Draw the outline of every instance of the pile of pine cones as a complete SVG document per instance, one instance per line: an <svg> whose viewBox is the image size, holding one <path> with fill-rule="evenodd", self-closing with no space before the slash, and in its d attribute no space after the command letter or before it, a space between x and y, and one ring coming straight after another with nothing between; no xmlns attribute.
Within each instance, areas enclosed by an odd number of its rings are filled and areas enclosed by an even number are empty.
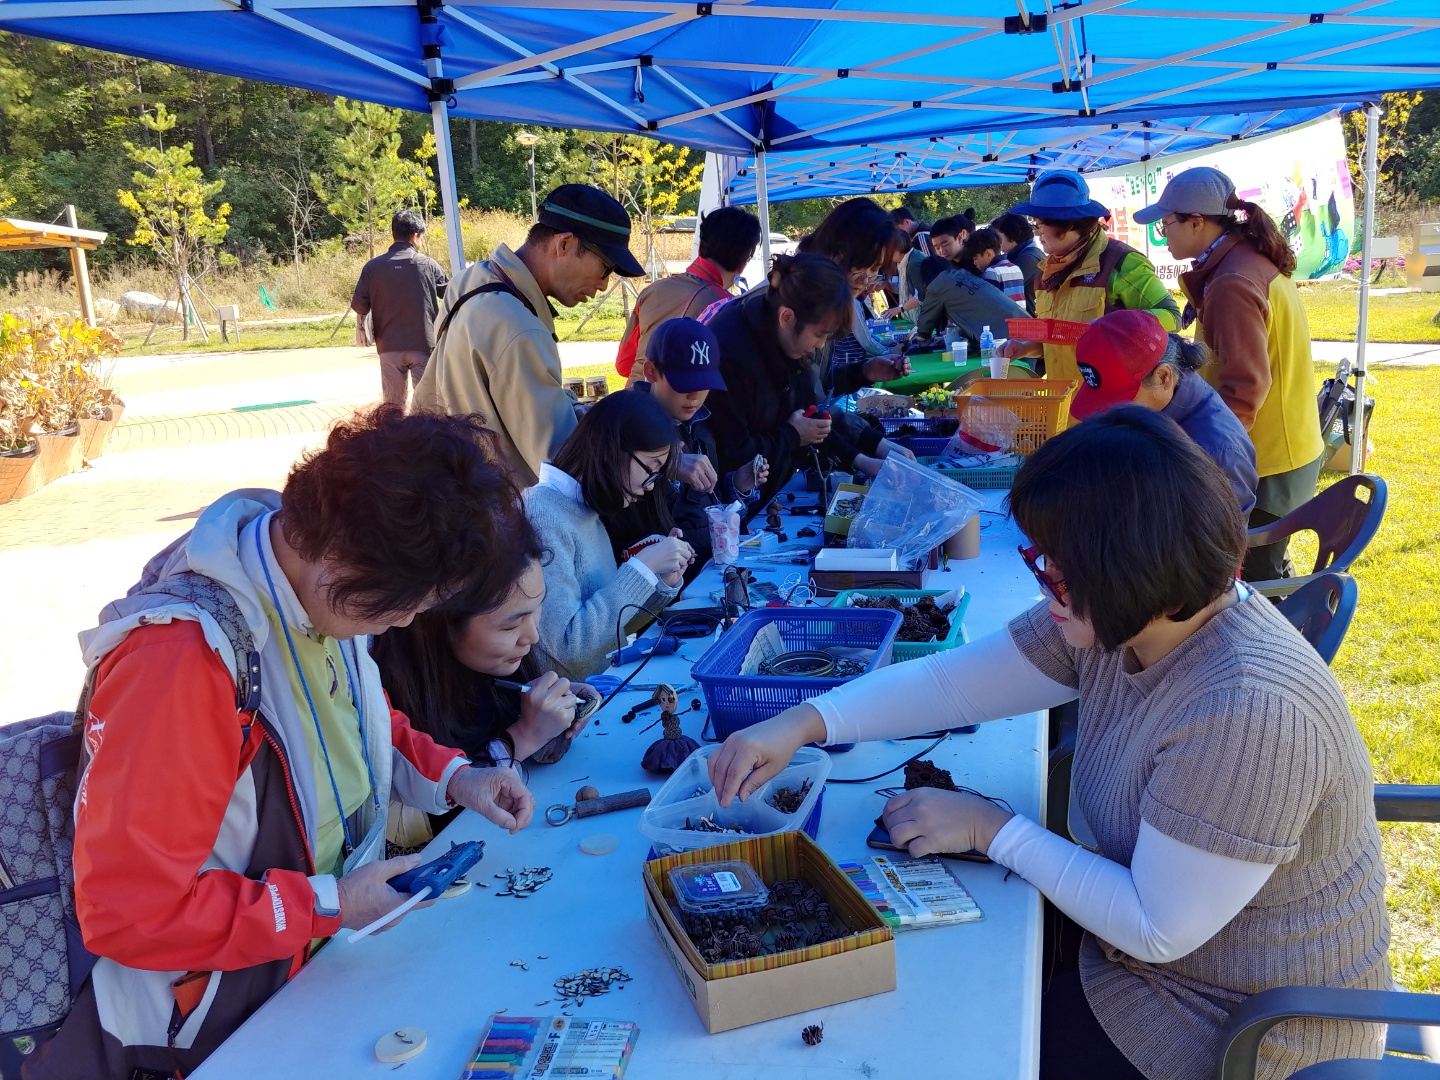
<svg viewBox="0 0 1440 1080"><path fill-rule="evenodd" d="M757 911L736 915L699 914L682 916L690 937L707 963L753 958L830 941L848 932L844 926L835 927L833 910L818 890L794 878L770 886L770 902Z"/></svg>
<svg viewBox="0 0 1440 1080"><path fill-rule="evenodd" d="M896 640L903 642L916 642L921 643L943 639L950 631L950 619L937 607L935 598L931 596L921 596L914 605L905 604L894 594L879 597L857 596L851 598L851 606L861 608L885 608L900 612L903 618L902 625Z"/></svg>

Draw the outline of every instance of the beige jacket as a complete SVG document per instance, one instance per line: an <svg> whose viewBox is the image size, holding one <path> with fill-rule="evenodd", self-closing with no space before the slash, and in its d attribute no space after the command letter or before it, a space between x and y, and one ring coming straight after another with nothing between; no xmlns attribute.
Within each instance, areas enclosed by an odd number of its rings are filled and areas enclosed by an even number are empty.
<svg viewBox="0 0 1440 1080"><path fill-rule="evenodd" d="M463 305L440 340L413 395L412 410L458 415L480 413L499 436L501 448L522 488L536 484L540 466L575 428L574 396L563 388L561 362L554 334L553 309L529 270L514 252L501 243L489 259L473 264L449 284L436 319L437 330L459 297L486 284L506 279L532 303L535 315L509 293L493 292L473 297Z"/></svg>

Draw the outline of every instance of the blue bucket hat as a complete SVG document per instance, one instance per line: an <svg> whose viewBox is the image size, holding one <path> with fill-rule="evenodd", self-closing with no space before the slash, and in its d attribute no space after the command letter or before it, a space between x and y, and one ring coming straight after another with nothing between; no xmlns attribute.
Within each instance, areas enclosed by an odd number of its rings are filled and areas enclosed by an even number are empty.
<svg viewBox="0 0 1440 1080"><path fill-rule="evenodd" d="M1110 210L1091 198L1086 180L1076 171L1065 169L1043 171L1034 183L1030 199L1012 208L1011 213L1037 218L1066 221L1085 218L1110 216Z"/></svg>

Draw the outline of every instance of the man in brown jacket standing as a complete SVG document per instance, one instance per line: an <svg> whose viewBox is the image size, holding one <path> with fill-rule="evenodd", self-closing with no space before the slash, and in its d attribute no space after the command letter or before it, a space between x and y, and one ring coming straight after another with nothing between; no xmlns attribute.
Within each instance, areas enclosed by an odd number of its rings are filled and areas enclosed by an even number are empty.
<svg viewBox="0 0 1440 1080"><path fill-rule="evenodd" d="M481 414L499 437L499 447L521 487L533 487L543 464L575 428L574 397L564 386L550 298L569 308L600 293L613 272L634 278L644 271L629 249L630 220L620 203L589 185L567 184L554 189L540 205L538 219L518 251L500 243L488 259L475 263L451 283L442 302L433 358L414 394L412 409L456 415Z"/></svg>
<svg viewBox="0 0 1440 1080"><path fill-rule="evenodd" d="M373 334L380 360L383 401L405 406L408 372L412 388L418 387L434 344L433 321L439 297L443 295L450 280L441 265L416 249L425 230L423 218L413 210L397 211L392 220L392 245L386 253L364 264L352 297L352 308L362 323L368 312L372 318Z"/></svg>

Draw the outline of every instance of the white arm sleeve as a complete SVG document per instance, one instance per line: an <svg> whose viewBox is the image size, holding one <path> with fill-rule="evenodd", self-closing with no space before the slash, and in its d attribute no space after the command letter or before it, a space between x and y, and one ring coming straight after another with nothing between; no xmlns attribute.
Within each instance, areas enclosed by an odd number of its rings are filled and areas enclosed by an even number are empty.
<svg viewBox="0 0 1440 1080"><path fill-rule="evenodd" d="M1167 963L1183 957L1208 941L1252 900L1276 868L1273 864L1255 863L1214 854L1173 839L1142 820L1130 868L1078 846L1016 814L997 834L987 851L991 859L1022 875L1079 925L1136 959L1150 963Z"/></svg>
<svg viewBox="0 0 1440 1080"><path fill-rule="evenodd" d="M975 724L1052 707L1074 699L1078 692L1047 677L1021 654L1007 630L1002 629L970 644L897 665L890 665L812 700L826 722L827 744L898 738L937 729Z"/></svg>

